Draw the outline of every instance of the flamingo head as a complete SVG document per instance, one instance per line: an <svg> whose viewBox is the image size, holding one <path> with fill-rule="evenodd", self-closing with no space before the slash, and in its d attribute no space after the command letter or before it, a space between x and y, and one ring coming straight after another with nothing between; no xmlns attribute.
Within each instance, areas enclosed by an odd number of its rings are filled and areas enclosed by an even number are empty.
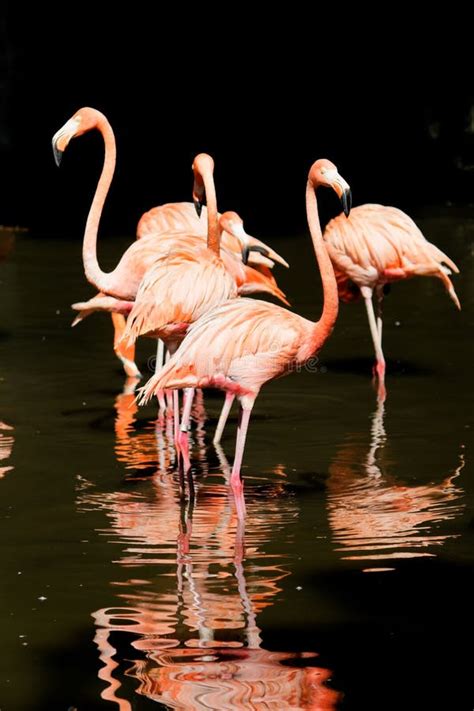
<svg viewBox="0 0 474 711"><path fill-rule="evenodd" d="M95 109L88 107L84 107L77 111L54 135L52 141L52 147L56 165L59 166L61 162L62 156L68 145L71 139L81 135L97 127L98 123L105 118L100 112Z"/></svg>
<svg viewBox="0 0 474 711"><path fill-rule="evenodd" d="M221 230L225 231L237 238L241 244L242 256L242 262L247 265L249 257L251 251L257 251L265 257L269 259L269 251L262 245L258 244L254 244L255 240L247 234L244 228L242 219L235 211L227 211L220 216L219 223Z"/></svg>
<svg viewBox="0 0 474 711"><path fill-rule="evenodd" d="M330 161L326 159L318 159L312 166L309 173L309 179L315 189L319 185L331 188L335 191L341 201L344 213L348 218L352 203L350 186L338 172L337 167Z"/></svg>
<svg viewBox="0 0 474 711"><path fill-rule="evenodd" d="M192 165L192 169L194 174L193 195L193 201L198 217L201 215L203 203L205 195L205 189L203 177L206 173L212 175L214 171L214 162L211 156L205 153L200 153L195 157Z"/></svg>

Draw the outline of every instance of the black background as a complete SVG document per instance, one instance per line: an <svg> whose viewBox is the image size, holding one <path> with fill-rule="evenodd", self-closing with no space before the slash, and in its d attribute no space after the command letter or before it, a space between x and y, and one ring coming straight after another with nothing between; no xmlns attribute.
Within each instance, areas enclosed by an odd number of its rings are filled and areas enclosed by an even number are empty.
<svg viewBox="0 0 474 711"><path fill-rule="evenodd" d="M134 3L130 6L70 4L31 8L6 3L1 11L2 57L1 67L0 140L1 154L0 223L24 225L39 234L80 235L101 164L102 148L98 136L85 136L72 144L59 172L53 164L50 142L52 134L81 106L90 105L104 111L113 126L118 143L118 164L101 231L133 235L139 215L156 203L190 199L192 157L196 152L209 151L215 159L219 207L240 211L249 230L262 236L304 230L304 183L309 166L318 156L331 158L352 187L354 203L380 202L411 210L421 205L468 204L473 195L474 133L470 132L470 111L474 101L469 38L462 39L463 17L423 16L397 15L390 5L367 14L344 6L300 8L254 6L168 6ZM323 220L340 209L334 196L325 201Z"/></svg>

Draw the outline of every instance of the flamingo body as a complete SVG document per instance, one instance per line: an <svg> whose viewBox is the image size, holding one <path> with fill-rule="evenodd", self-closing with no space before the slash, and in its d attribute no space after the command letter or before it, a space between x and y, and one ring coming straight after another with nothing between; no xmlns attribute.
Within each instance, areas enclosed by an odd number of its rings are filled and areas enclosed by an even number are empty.
<svg viewBox="0 0 474 711"><path fill-rule="evenodd" d="M452 271L458 273L457 265L438 248L427 240L411 218L402 211L394 207L372 204L366 204L352 208L348 219L342 214L331 220L325 229L324 236L335 271L340 297L342 301L352 301L359 293L351 287L351 282L359 287L368 287L372 289L379 285L420 275L437 277L442 281L455 304L459 307L459 302L448 274Z"/></svg>
<svg viewBox="0 0 474 711"><path fill-rule="evenodd" d="M340 300L347 302L357 299L360 295L364 298L376 357L375 371L379 381L378 391L380 399L385 397L385 360L382 348L382 304L385 284L416 276L432 276L440 279L456 307L460 310L460 303L449 276L452 272L459 273L455 263L443 252L427 240L410 217L397 208L375 204L365 204L352 209L349 219L340 215L329 222L324 233L324 238L335 272ZM377 319L374 312L372 298L375 289L377 300Z"/></svg>
<svg viewBox="0 0 474 711"><path fill-rule="evenodd" d="M182 346L164 367L143 388L143 402L161 388L216 387L239 396L249 395L255 398L264 383L290 372L293 366L302 363L319 349L317 341L304 342L316 324L274 304L252 299L243 298L223 303L211 310L190 328ZM326 338L321 337L321 346Z"/></svg>

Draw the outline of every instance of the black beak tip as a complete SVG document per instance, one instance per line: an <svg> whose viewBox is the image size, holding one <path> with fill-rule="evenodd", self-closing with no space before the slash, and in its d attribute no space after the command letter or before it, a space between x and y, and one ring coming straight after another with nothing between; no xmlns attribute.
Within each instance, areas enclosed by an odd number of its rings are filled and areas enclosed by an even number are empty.
<svg viewBox="0 0 474 711"><path fill-rule="evenodd" d="M247 265L248 263L249 254L250 250L248 246L246 244L242 249L242 261L244 265Z"/></svg>
<svg viewBox="0 0 474 711"><path fill-rule="evenodd" d="M194 202L194 205L198 218L200 218L202 211L202 202L199 202L201 201L195 199L193 202Z"/></svg>
<svg viewBox="0 0 474 711"><path fill-rule="evenodd" d="M349 217L352 205L352 198L350 189L348 189L343 192L341 199L344 215L345 213L346 218Z"/></svg>
<svg viewBox="0 0 474 711"><path fill-rule="evenodd" d="M268 258L269 258L269 254L267 249L264 247L259 245L249 246L249 252L252 251L257 252Z"/></svg>
<svg viewBox="0 0 474 711"><path fill-rule="evenodd" d="M53 149L54 159L57 166L59 167L61 163L63 155L63 151L59 150L53 142Z"/></svg>

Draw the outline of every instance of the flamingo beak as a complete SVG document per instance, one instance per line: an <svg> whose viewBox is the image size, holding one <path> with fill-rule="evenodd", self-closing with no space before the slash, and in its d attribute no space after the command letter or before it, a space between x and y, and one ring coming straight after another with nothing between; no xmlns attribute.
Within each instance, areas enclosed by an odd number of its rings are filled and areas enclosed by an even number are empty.
<svg viewBox="0 0 474 711"><path fill-rule="evenodd" d="M54 139L53 137L52 145L53 153L56 166L59 167L61 163L63 155L63 151L59 149L55 143Z"/></svg>
<svg viewBox="0 0 474 711"><path fill-rule="evenodd" d="M341 201L345 216L348 217L352 206L352 199L350 187L343 177L338 173L336 169L333 169L326 172L328 182L325 184L329 187L332 187Z"/></svg>
<svg viewBox="0 0 474 711"><path fill-rule="evenodd" d="M340 198L342 203L343 211L346 217L349 217L350 212L352 205L352 197L350 187L346 187L343 191Z"/></svg>
<svg viewBox="0 0 474 711"><path fill-rule="evenodd" d="M203 204L202 203L199 199L195 198L193 198L193 202L198 218L200 218L202 211Z"/></svg>
<svg viewBox="0 0 474 711"><path fill-rule="evenodd" d="M54 135L52 139L52 146L55 163L58 167L60 166L63 154L71 139L78 134L78 130L80 126L81 120L79 116L76 116L66 122Z"/></svg>
<svg viewBox="0 0 474 711"><path fill-rule="evenodd" d="M242 249L242 260L244 264L248 264L248 259L250 255L250 252L257 252L270 259L268 250L264 247L259 245L245 245Z"/></svg>
<svg viewBox="0 0 474 711"><path fill-rule="evenodd" d="M204 203L205 197L205 191L203 182L202 177L196 170L194 162L192 167L194 174L194 179L192 192L192 196L194 205L198 218L201 218L202 208Z"/></svg>

